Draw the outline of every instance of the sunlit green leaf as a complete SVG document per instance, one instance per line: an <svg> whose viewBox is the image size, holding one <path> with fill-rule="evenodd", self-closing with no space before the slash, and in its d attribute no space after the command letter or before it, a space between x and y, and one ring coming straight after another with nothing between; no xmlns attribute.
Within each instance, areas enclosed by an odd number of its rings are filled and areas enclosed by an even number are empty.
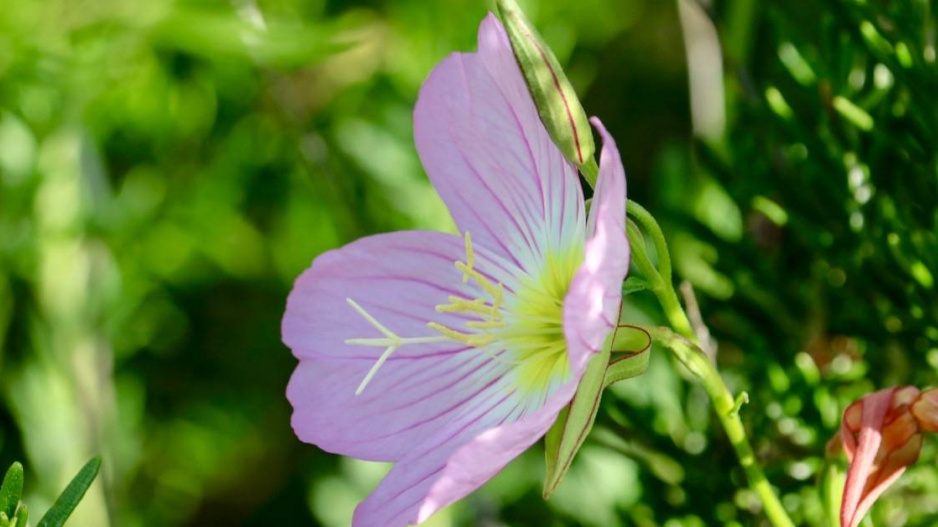
<svg viewBox="0 0 938 527"><path fill-rule="evenodd" d="M6 514L7 518L13 519L23 491L24 477L23 466L18 462L14 462L5 474L0 491L0 511Z"/></svg>

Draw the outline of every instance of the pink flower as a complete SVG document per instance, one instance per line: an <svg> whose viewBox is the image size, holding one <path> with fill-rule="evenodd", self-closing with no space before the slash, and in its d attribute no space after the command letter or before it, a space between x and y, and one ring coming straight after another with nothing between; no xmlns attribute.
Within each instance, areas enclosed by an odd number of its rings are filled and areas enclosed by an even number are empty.
<svg viewBox="0 0 938 527"><path fill-rule="evenodd" d="M573 396L586 364L615 325L630 254L625 234L625 175L614 143L598 120L593 120L605 143L597 187L588 221L577 174L552 142L538 116L501 25L491 14L479 27L479 53L451 55L435 68L421 89L415 112L415 141L425 169L465 236L424 231L401 232L368 237L319 256L297 281L289 297L282 327L284 341L300 361L286 391L294 410L292 423L298 437L327 451L368 460L396 462L389 474L355 511L353 525L394 527L422 522L439 509L471 493L542 436Z"/></svg>
<svg viewBox="0 0 938 527"><path fill-rule="evenodd" d="M882 493L901 476L907 467L916 461L921 449L923 437L922 432L938 432L938 391L930 390L920 393L917 388L909 386L884 389L868 395L853 403L845 410L841 430L841 439L850 465L848 471L840 513L842 527L856 527Z"/></svg>

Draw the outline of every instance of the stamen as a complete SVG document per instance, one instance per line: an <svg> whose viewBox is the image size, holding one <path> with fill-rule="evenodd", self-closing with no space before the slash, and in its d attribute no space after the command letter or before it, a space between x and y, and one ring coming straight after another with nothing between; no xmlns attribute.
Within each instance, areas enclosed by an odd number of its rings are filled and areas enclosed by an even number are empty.
<svg viewBox="0 0 938 527"><path fill-rule="evenodd" d="M495 335L485 334L469 334L460 332L447 327L435 322L429 322L426 327L436 330L447 337L453 340L475 347L481 347L490 343L495 339Z"/></svg>
<svg viewBox="0 0 938 527"><path fill-rule="evenodd" d="M379 337L345 339L345 344L384 348L355 391L356 396L361 394L386 362L400 348L407 345L446 343L459 343L483 352L493 360L510 365L533 364L525 370L526 383L539 385L547 382L566 349L562 320L562 309L566 286L561 275L565 269L555 264L546 266L547 278L520 277L523 296L519 299L523 308L517 309L516 302L510 306L508 316L502 313L506 301L504 284L489 277L475 268L475 256L470 233L466 231L464 238L466 256L464 261L455 261L454 265L461 273L462 283L469 283L480 297L448 296L448 302L435 305L436 313L469 315L462 330L453 329L437 322L428 322L426 326L439 334L420 337L401 337L382 324L351 298L345 299L351 307L383 336Z"/></svg>
<svg viewBox="0 0 938 527"><path fill-rule="evenodd" d="M463 283L467 283L470 277L470 273L473 269L474 261L474 253L472 248L471 237L469 231L466 231L464 239L466 254L467 254L466 263L465 262L466 269L462 278Z"/></svg>
<svg viewBox="0 0 938 527"><path fill-rule="evenodd" d="M474 329L490 329L506 327L508 324L505 322L499 321L490 320L486 321L471 321L466 323L466 327Z"/></svg>
<svg viewBox="0 0 938 527"><path fill-rule="evenodd" d="M439 336L428 336L430 337L392 338L356 338L346 339L343 343L351 345L358 345L374 347L379 347L392 346L400 347L404 345L446 342L447 340Z"/></svg>
<svg viewBox="0 0 938 527"><path fill-rule="evenodd" d="M491 309L490 319L494 321L501 318L500 309L502 303L504 299L504 289L503 285L500 281L498 284L497 296L496 294L493 299L493 303Z"/></svg>
<svg viewBox="0 0 938 527"><path fill-rule="evenodd" d="M435 310L439 313L456 313L471 312L483 314L487 314L490 310L486 303L485 299L479 298L470 301L470 300L450 295L449 299L451 303L436 305Z"/></svg>
<svg viewBox="0 0 938 527"><path fill-rule="evenodd" d="M500 294L499 289L484 276L474 269L473 269L463 262L459 261L455 262L455 266L464 273L464 282L467 276L471 277L484 291L494 298Z"/></svg>

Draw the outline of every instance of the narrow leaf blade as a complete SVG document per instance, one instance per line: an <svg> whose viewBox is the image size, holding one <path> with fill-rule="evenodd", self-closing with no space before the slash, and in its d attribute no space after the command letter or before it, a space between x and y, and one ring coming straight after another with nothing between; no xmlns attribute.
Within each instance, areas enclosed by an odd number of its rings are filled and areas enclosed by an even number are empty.
<svg viewBox="0 0 938 527"><path fill-rule="evenodd" d="M0 487L0 511L4 512L9 519L13 518L23 490L24 479L23 466L18 462L14 462L8 470L3 480L2 487Z"/></svg>
<svg viewBox="0 0 938 527"><path fill-rule="evenodd" d="M36 527L62 527L77 506L96 477L101 466L101 458L96 456L86 463L65 489L52 506L40 520Z"/></svg>

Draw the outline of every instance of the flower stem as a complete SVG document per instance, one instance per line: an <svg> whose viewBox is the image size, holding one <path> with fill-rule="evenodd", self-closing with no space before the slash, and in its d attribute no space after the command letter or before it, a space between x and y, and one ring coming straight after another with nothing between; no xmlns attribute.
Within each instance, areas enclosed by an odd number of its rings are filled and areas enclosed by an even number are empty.
<svg viewBox="0 0 938 527"><path fill-rule="evenodd" d="M591 188L595 189L598 177L599 168L593 156L589 156L583 165L579 167L581 173Z"/></svg>
<svg viewBox="0 0 938 527"><path fill-rule="evenodd" d="M666 328L646 328L655 340L673 351L677 359L699 380L712 401L716 412L747 476L751 487L761 499L768 519L774 527L795 527L757 462L740 417L736 401L720 376L714 365L694 342Z"/></svg>
<svg viewBox="0 0 938 527"><path fill-rule="evenodd" d="M635 202L630 201L627 208L629 217L627 231L632 249L633 262L649 283L651 289L657 296L667 319L675 331L665 328L650 328L649 332L654 340L672 350L677 358L700 382L711 399L719 419L726 432L753 489L761 499L768 519L774 527L793 527L794 525L758 464L739 415L739 405L723 381L715 365L701 349L699 340L678 298L673 285L671 263L667 244L662 231L650 213ZM658 267L653 266L648 256L642 231L650 235L657 254Z"/></svg>
<svg viewBox="0 0 938 527"><path fill-rule="evenodd" d="M699 340L683 308L678 299L674 289L669 282L664 282L662 279L659 284L652 284L652 290L657 296L661 305L665 315L671 325L679 334L695 343Z"/></svg>
<svg viewBox="0 0 938 527"><path fill-rule="evenodd" d="M672 269L670 257L667 244L662 230L651 214L642 206L636 202L629 200L627 206L628 215L632 217L651 237L657 254L661 279L665 282L670 284L672 281Z"/></svg>

